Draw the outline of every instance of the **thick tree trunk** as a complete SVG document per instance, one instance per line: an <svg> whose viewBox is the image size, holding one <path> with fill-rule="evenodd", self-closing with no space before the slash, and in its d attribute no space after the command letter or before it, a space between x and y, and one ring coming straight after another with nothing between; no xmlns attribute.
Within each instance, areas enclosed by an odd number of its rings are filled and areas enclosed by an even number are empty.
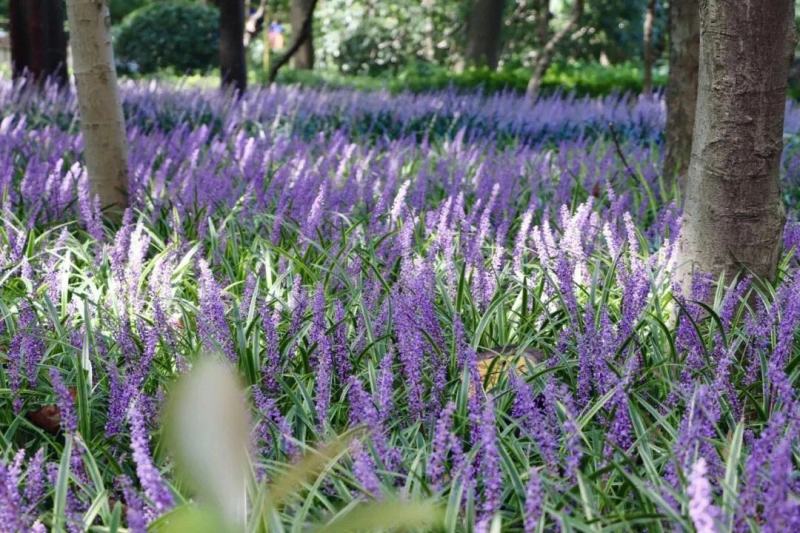
<svg viewBox="0 0 800 533"><path fill-rule="evenodd" d="M694 272L733 275L743 270L768 279L774 278L782 241L781 237L785 218L780 196L779 174L790 47L794 46L794 0L773 0L742 5L741 0L706 0L700 4L700 55L699 86L692 152L688 178L686 203L676 259L677 281L686 289Z"/></svg>
<svg viewBox="0 0 800 533"><path fill-rule="evenodd" d="M316 2L313 0L291 0L291 26L295 42L299 42L299 46L292 56L294 68L307 70L313 69L314 63L313 24L313 13ZM296 41L302 33L302 40ZM304 29L308 25L307 34Z"/></svg>
<svg viewBox="0 0 800 533"><path fill-rule="evenodd" d="M63 87L67 81L67 40L64 28L65 21L62 0L9 0L9 13L12 62L12 73L14 80L27 74L40 83L49 77Z"/></svg>
<svg viewBox="0 0 800 533"><path fill-rule="evenodd" d="M700 41L699 8L696 0L670 0L669 13L669 71L666 92L666 105L667 111L665 135L665 154L663 168L664 180L667 185L671 185L677 179L678 188L684 193L687 173L690 161L695 114L699 68L699 45Z"/></svg>
<svg viewBox="0 0 800 533"><path fill-rule="evenodd" d="M466 57L468 64L476 66L486 66L493 70L497 68L505 0L474 0L467 26L467 42Z"/></svg>
<svg viewBox="0 0 800 533"><path fill-rule="evenodd" d="M643 27L643 93L649 96L652 92L653 80L652 82L654 60L653 39L653 33L656 5L656 0L648 0L647 7L645 13Z"/></svg>
<svg viewBox="0 0 800 533"><path fill-rule="evenodd" d="M127 205L127 185L128 181L127 148L124 117L118 90L111 38L108 6L106 0L67 0L67 10L70 32L70 42L79 109L81 131L83 136L85 164L93 193L98 195L102 207L112 206L115 212Z"/></svg>
<svg viewBox="0 0 800 533"><path fill-rule="evenodd" d="M246 90L247 80L247 72L244 43L244 29L245 23L244 4L243 0L218 0L217 4L220 12L220 65L221 81L223 89L235 89L241 94Z"/></svg>
<svg viewBox="0 0 800 533"><path fill-rule="evenodd" d="M572 12L569 20L564 27L551 37L538 53L533 66L532 75L527 87L526 92L527 97L534 103L538 98L544 76L551 62L557 46L560 42L577 28L583 12L583 8L584 0L574 0Z"/></svg>

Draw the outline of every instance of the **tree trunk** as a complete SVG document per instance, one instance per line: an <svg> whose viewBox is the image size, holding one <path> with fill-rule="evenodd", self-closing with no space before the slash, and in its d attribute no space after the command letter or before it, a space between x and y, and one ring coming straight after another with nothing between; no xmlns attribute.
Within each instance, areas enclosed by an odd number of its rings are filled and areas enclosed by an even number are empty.
<svg viewBox="0 0 800 533"><path fill-rule="evenodd" d="M505 0L474 0L467 26L468 38L466 53L467 62L471 65L478 66L485 66L493 70L497 68Z"/></svg>
<svg viewBox="0 0 800 533"><path fill-rule="evenodd" d="M538 0L535 9L535 21L536 27L537 43L543 48L548 41L550 33L549 25L551 16L550 9L550 0Z"/></svg>
<svg viewBox="0 0 800 533"><path fill-rule="evenodd" d="M305 17L298 27L294 36L293 41L287 50L270 68L268 78L268 83L273 83L276 79L279 71L295 54L299 52L306 42L312 38L313 27L312 22L315 9L318 0L309 0L308 10Z"/></svg>
<svg viewBox="0 0 800 533"><path fill-rule="evenodd" d="M15 80L26 73L39 83L49 78L64 86L67 82L67 41L64 29L64 12L61 0L9 0L9 14L12 61L12 75Z"/></svg>
<svg viewBox="0 0 800 533"><path fill-rule="evenodd" d="M304 26L308 19L308 33L301 40L298 48L293 54L294 68L299 69L308 70L313 69L314 61L313 30L313 12L316 2L312 0L291 0L291 26L293 35L293 39L297 42L298 37L304 33Z"/></svg>
<svg viewBox="0 0 800 533"><path fill-rule="evenodd" d="M644 18L643 31L643 67L644 71L643 80L643 93L649 96L652 92L652 80L654 59L653 42L653 33L656 5L656 0L648 0L648 2Z"/></svg>
<svg viewBox="0 0 800 533"><path fill-rule="evenodd" d="M234 89L241 94L246 90L247 80L247 72L244 43L244 29L245 23L244 4L243 0L218 0L217 4L220 12L220 63L221 81L223 89Z"/></svg>
<svg viewBox="0 0 800 533"><path fill-rule="evenodd" d="M575 0L573 6L571 17L565 26L550 38L537 55L534 62L532 74L526 90L526 94L530 101L535 102L538 98L544 76L551 62L552 58L559 43L577 27L583 12L583 0Z"/></svg>
<svg viewBox="0 0 800 533"><path fill-rule="evenodd" d="M665 184L670 185L676 181L680 191L685 193L685 183L691 155L699 69L699 46L700 42L699 9L696 0L670 0L669 13L669 71L666 92L666 106L665 153L663 171Z"/></svg>
<svg viewBox="0 0 800 533"><path fill-rule="evenodd" d="M106 0L67 0L67 10L70 32L70 41L79 110L80 122L84 145L84 157L92 192L98 195L102 207L113 207L113 213L127 206L127 185L128 181L127 148L124 117L118 90L111 38L108 6Z"/></svg>
<svg viewBox="0 0 800 533"><path fill-rule="evenodd" d="M700 60L698 97L685 209L676 258L677 280L682 287L688 287L694 272L731 276L743 270L768 280L774 277L782 243L782 231L785 218L780 196L779 174L790 49L794 48L794 0L773 0L742 5L739 0L706 0L700 4Z"/></svg>

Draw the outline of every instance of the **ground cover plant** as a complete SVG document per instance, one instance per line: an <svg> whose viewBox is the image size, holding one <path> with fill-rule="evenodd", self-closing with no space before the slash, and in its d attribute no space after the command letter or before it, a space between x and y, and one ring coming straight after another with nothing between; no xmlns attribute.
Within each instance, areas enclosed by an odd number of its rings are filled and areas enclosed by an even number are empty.
<svg viewBox="0 0 800 533"><path fill-rule="evenodd" d="M247 388L253 477L268 484L307 452L360 427L353 441L255 530L296 531L332 522L355 501L432 498L444 511L439 530L611 530L790 531L800 522L796 458L798 429L796 329L800 320L796 206L800 109L788 102L783 170L789 219L777 283L743 277L718 283L698 275L690 295L673 289L669 275L680 216L676 192L660 179L663 102L656 97L544 98L534 105L513 94L466 95L447 92L421 95L278 89L250 92L238 100L213 92L128 83L122 87L130 140L131 207L120 221L106 220L91 196L80 162L75 100L53 88L39 94L0 83L0 190L3 202L0 235L0 450L0 522L3 530L141 531L193 497L164 446L161 409L170 386L209 352L229 363Z"/></svg>

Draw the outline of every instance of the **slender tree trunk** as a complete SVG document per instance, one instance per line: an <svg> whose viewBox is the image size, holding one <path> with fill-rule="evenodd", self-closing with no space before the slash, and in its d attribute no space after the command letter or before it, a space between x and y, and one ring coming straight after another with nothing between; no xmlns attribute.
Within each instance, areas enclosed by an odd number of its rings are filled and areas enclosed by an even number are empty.
<svg viewBox="0 0 800 533"><path fill-rule="evenodd" d="M12 74L15 79L26 73L40 83L49 77L62 86L67 83L67 41L64 26L65 21L62 0L9 0L9 14L11 34Z"/></svg>
<svg viewBox="0 0 800 533"><path fill-rule="evenodd" d="M694 272L732 275L744 270L769 280L774 277L782 243L782 231L785 218L780 196L779 174L790 49L794 48L794 0L773 0L742 5L741 0L706 0L700 4L700 62L697 107L684 217L676 257L677 281L686 289Z"/></svg>
<svg viewBox="0 0 800 533"><path fill-rule="evenodd" d="M92 192L98 195L102 207L115 207L111 212L117 212L127 204L128 167L124 117L118 90L111 38L109 12L106 0L67 0L67 9L70 31L70 42L79 109L80 123L84 144L84 157Z"/></svg>
<svg viewBox="0 0 800 533"><path fill-rule="evenodd" d="M292 43L287 50L270 68L268 78L268 83L274 82L280 69L287 64L290 59L302 48L306 41L312 38L312 23L314 13L318 0L309 0L308 10L304 19L298 27L297 33L294 35Z"/></svg>
<svg viewBox="0 0 800 533"><path fill-rule="evenodd" d="M572 12L569 20L565 26L550 38L537 55L533 66L532 75L527 87L526 94L530 101L535 102L538 98L544 76L551 62L557 46L560 42L577 28L583 12L584 0L574 0Z"/></svg>
<svg viewBox="0 0 800 533"><path fill-rule="evenodd" d="M545 46L549 39L550 31L549 27L551 15L550 10L550 0L538 0L536 5L535 18L537 42L541 48Z"/></svg>
<svg viewBox="0 0 800 533"><path fill-rule="evenodd" d="M696 0L670 0L669 13L669 71L666 92L666 105L667 111L665 135L665 154L663 168L665 184L670 185L676 181L680 191L684 193L691 152L697 94L699 67L699 48L700 42L699 9Z"/></svg>
<svg viewBox="0 0 800 533"><path fill-rule="evenodd" d="M497 68L498 61L505 0L474 0L467 26L467 41L466 58L468 63L475 66L485 66L493 70Z"/></svg>
<svg viewBox="0 0 800 533"><path fill-rule="evenodd" d="M306 70L313 69L314 63L313 24L313 13L316 2L313 0L291 0L291 6L290 13L293 36L296 43L299 36L303 35L302 40L299 41L299 46L293 54L294 68ZM307 24L308 32L304 31Z"/></svg>
<svg viewBox="0 0 800 533"><path fill-rule="evenodd" d="M653 39L653 33L656 5L656 0L648 0L648 2L644 18L643 31L643 67L644 71L643 76L643 93L649 96L652 92L652 82L654 60Z"/></svg>
<svg viewBox="0 0 800 533"><path fill-rule="evenodd" d="M241 94L246 90L247 80L247 72L244 42L244 29L245 23L244 4L243 0L217 0L220 13L220 63L221 81L223 89L235 89Z"/></svg>

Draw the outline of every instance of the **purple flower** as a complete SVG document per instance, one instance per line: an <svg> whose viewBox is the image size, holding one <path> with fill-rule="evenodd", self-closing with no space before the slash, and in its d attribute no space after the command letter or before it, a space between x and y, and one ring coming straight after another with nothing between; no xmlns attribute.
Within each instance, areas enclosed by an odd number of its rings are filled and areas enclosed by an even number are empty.
<svg viewBox="0 0 800 533"><path fill-rule="evenodd" d="M377 398L376 399L380 418L382 423L387 423L389 419L394 406L393 396L394 392L393 382L394 378L393 366L394 358L393 349L390 348L381 360L378 371Z"/></svg>
<svg viewBox="0 0 800 533"><path fill-rule="evenodd" d="M10 531L14 532L23 530L24 518L24 512L22 499L19 490L22 472L22 464L25 454L24 450L19 450L11 463L0 462L0 528L4 531Z"/></svg>
<svg viewBox="0 0 800 533"><path fill-rule="evenodd" d="M154 507L154 514L148 518L154 518L170 510L174 505L174 500L171 493L154 464L150 455L149 440L146 425L137 400L132 403L129 409L128 414L130 429L132 455L136 468L137 477L146 495Z"/></svg>
<svg viewBox="0 0 800 533"><path fill-rule="evenodd" d="M127 476L122 476L118 481L122 491L126 507L126 514L128 529L131 533L147 533L147 525L146 510L144 504L139 496L134 489L130 480Z"/></svg>
<svg viewBox="0 0 800 533"><path fill-rule="evenodd" d="M503 485L501 464L496 433L494 408L490 397L484 403L479 430L480 440L479 469L483 488L482 497L479 508L479 516L477 529L481 529L480 524L488 525L493 516L498 512L502 503Z"/></svg>
<svg viewBox="0 0 800 533"><path fill-rule="evenodd" d="M529 480L526 486L523 521L525 533L533 533L537 528L540 519L542 515L542 509L544 497L539 474L536 469L530 469Z"/></svg>
<svg viewBox="0 0 800 533"><path fill-rule="evenodd" d="M331 399L332 374L333 365L330 341L326 333L324 288L320 285L315 296L313 308L313 320L310 334L312 343L316 344L316 355L315 408L320 429L324 427L327 422Z"/></svg>
<svg viewBox="0 0 800 533"><path fill-rule="evenodd" d="M266 339L265 352L265 359L261 373L263 382L267 393L273 395L277 393L279 386L277 378L282 372L281 357L278 340L276 321L272 310L265 303L261 309L261 319Z"/></svg>
<svg viewBox="0 0 800 533"><path fill-rule="evenodd" d="M26 475L26 483L24 495L26 503L26 512L33 517L37 506L43 499L45 495L46 483L44 464L45 457L43 448L39 448L33 458L29 463Z"/></svg>
<svg viewBox="0 0 800 533"><path fill-rule="evenodd" d="M130 401L131 393L131 389L123 381L115 364L111 362L108 369L109 389L109 395L105 433L106 437L112 437L120 433Z"/></svg>
<svg viewBox="0 0 800 533"><path fill-rule="evenodd" d="M205 349L213 351L220 350L235 364L238 358L234 349L229 327L225 318L225 309L220 288L213 276L206 260L201 258L198 262L199 274L199 292L200 308L197 323L199 334Z"/></svg>
<svg viewBox="0 0 800 533"><path fill-rule="evenodd" d="M382 498L381 484L375 469L375 465L369 452L365 450L360 440L354 440L351 446L351 451L353 459L353 472L356 479L363 488L366 494L377 499Z"/></svg>
<svg viewBox="0 0 800 533"><path fill-rule="evenodd" d="M698 533L716 533L717 529L715 523L717 518L718 512L712 501L712 491L711 486L707 478L708 471L707 464L701 456L693 465L689 477L689 484L687 490L687 494L689 497L689 515Z"/></svg>
<svg viewBox="0 0 800 533"><path fill-rule="evenodd" d="M446 482L445 474L447 458L451 445L451 437L453 416L455 411L455 403L451 401L445 407L439 415L436 424L432 444L431 454L428 459L427 471L427 475L434 490L438 491L442 489Z"/></svg>
<svg viewBox="0 0 800 533"><path fill-rule="evenodd" d="M57 403L60 414L60 423L62 430L66 433L76 433L79 426L72 395L64 383L59 372L56 368L51 368L50 375L51 385L57 396Z"/></svg>

